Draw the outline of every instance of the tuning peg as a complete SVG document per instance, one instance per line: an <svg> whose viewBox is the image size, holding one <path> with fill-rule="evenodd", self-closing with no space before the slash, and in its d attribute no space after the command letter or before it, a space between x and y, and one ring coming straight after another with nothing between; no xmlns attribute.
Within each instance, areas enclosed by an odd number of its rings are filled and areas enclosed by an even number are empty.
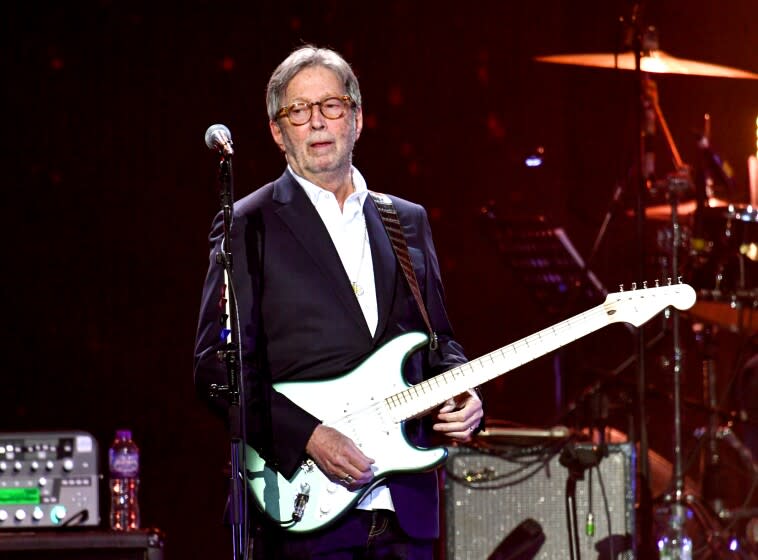
<svg viewBox="0 0 758 560"><path fill-rule="evenodd" d="M638 283L634 282L632 284L632 290L636 290L637 288L637 284Z"/></svg>
<svg viewBox="0 0 758 560"><path fill-rule="evenodd" d="M619 284L619 292L624 292L624 287L623 283L621 284Z"/></svg>
<svg viewBox="0 0 758 560"><path fill-rule="evenodd" d="M647 286L648 282L647 281L643 281L643 289L647 289L648 285Z"/></svg>
<svg viewBox="0 0 758 560"><path fill-rule="evenodd" d="M660 286L660 283L658 279L656 279L655 282L655 286L658 287Z"/></svg>

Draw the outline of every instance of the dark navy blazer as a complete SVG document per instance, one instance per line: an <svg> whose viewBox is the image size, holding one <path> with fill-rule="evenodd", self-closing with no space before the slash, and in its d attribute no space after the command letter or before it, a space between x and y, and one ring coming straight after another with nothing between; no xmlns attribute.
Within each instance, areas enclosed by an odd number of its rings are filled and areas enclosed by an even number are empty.
<svg viewBox="0 0 758 560"><path fill-rule="evenodd" d="M305 458L304 447L319 421L269 386L283 380L323 379L352 370L380 346L405 331L428 331L397 261L373 200L368 196L364 208L373 261L378 307L378 324L375 335L371 335L340 258L321 219L307 195L289 172L235 203L232 236L234 279L240 319L248 440L273 467L289 478ZM461 347L454 341L446 312L438 262L425 209L419 205L391 196L407 240L411 259L433 328L439 336L439 350L431 353L426 346L412 355L404 366L406 381L415 383L466 361ZM226 368L215 356L221 345L219 300L223 284L223 269L215 260L222 240L223 219L217 215L210 237L211 246L210 265L203 293L195 351L195 380L199 395L206 399L210 383L226 384ZM436 538L439 533L437 474L431 473L392 476L388 480L400 525L411 537ZM405 430L411 441L424 445L424 422L408 422ZM225 414L226 402L219 397L209 403L218 414Z"/></svg>

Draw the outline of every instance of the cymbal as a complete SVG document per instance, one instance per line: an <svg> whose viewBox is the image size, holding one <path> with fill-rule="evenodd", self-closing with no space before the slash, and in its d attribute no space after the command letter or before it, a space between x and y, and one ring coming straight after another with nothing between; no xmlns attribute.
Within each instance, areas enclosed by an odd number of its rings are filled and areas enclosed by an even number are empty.
<svg viewBox="0 0 758 560"><path fill-rule="evenodd" d="M660 50L655 50L646 55L641 57L640 66L642 71L650 73L676 74L747 79L758 79L758 74L735 68L679 58L673 56ZM542 62L602 68L616 68L624 70L634 70L636 64L634 52L628 51L620 54L608 53L581 53L538 56L534 58Z"/></svg>
<svg viewBox="0 0 758 560"><path fill-rule="evenodd" d="M671 204L662 204L649 206L645 208L645 215L647 219L658 221L667 221L671 219ZM684 217L692 215L696 209L696 201L690 200L685 202L680 202L677 206L677 213L679 217ZM706 206L711 208L720 207L728 207L730 203L727 201L715 198L711 198L706 201ZM634 216L634 209L627 210L627 215Z"/></svg>

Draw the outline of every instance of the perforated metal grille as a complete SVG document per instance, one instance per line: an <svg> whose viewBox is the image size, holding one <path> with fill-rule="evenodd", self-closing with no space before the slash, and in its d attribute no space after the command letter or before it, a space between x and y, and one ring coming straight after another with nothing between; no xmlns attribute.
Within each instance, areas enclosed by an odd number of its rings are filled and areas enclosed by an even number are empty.
<svg viewBox="0 0 758 560"><path fill-rule="evenodd" d="M455 481L450 475L446 479L446 539L448 560L486 560L509 533L528 517L541 524L546 539L535 558L547 560L564 560L569 558L567 521L565 502L568 471L555 456L531 478L512 486L496 487L496 482L471 485ZM630 560L634 558L632 550L634 489L633 485L634 461L631 444L609 445L609 455L600 462L600 469L608 501L615 558ZM594 538L585 535L585 523L589 509L588 477L577 482L576 491L577 516L580 534L580 549L582 559L608 558L608 524L600 485L596 471L592 474L592 507L596 528ZM514 465L496 456L465 448L453 448L448 459L448 468L454 476L492 480L513 470Z"/></svg>

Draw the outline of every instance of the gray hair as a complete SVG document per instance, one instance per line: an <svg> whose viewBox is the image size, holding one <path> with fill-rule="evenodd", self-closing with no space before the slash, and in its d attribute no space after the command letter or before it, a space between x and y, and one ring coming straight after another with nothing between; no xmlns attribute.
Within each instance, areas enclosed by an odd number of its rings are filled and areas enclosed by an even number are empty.
<svg viewBox="0 0 758 560"><path fill-rule="evenodd" d="M268 83L266 97L267 111L270 120L275 120L277 112L281 109L286 90L291 80L304 68L315 66L321 66L333 71L345 86L346 92L354 101L357 107L361 107L361 94L357 78L350 66L341 55L330 49L316 47L312 45L305 45L294 50L274 71Z"/></svg>

